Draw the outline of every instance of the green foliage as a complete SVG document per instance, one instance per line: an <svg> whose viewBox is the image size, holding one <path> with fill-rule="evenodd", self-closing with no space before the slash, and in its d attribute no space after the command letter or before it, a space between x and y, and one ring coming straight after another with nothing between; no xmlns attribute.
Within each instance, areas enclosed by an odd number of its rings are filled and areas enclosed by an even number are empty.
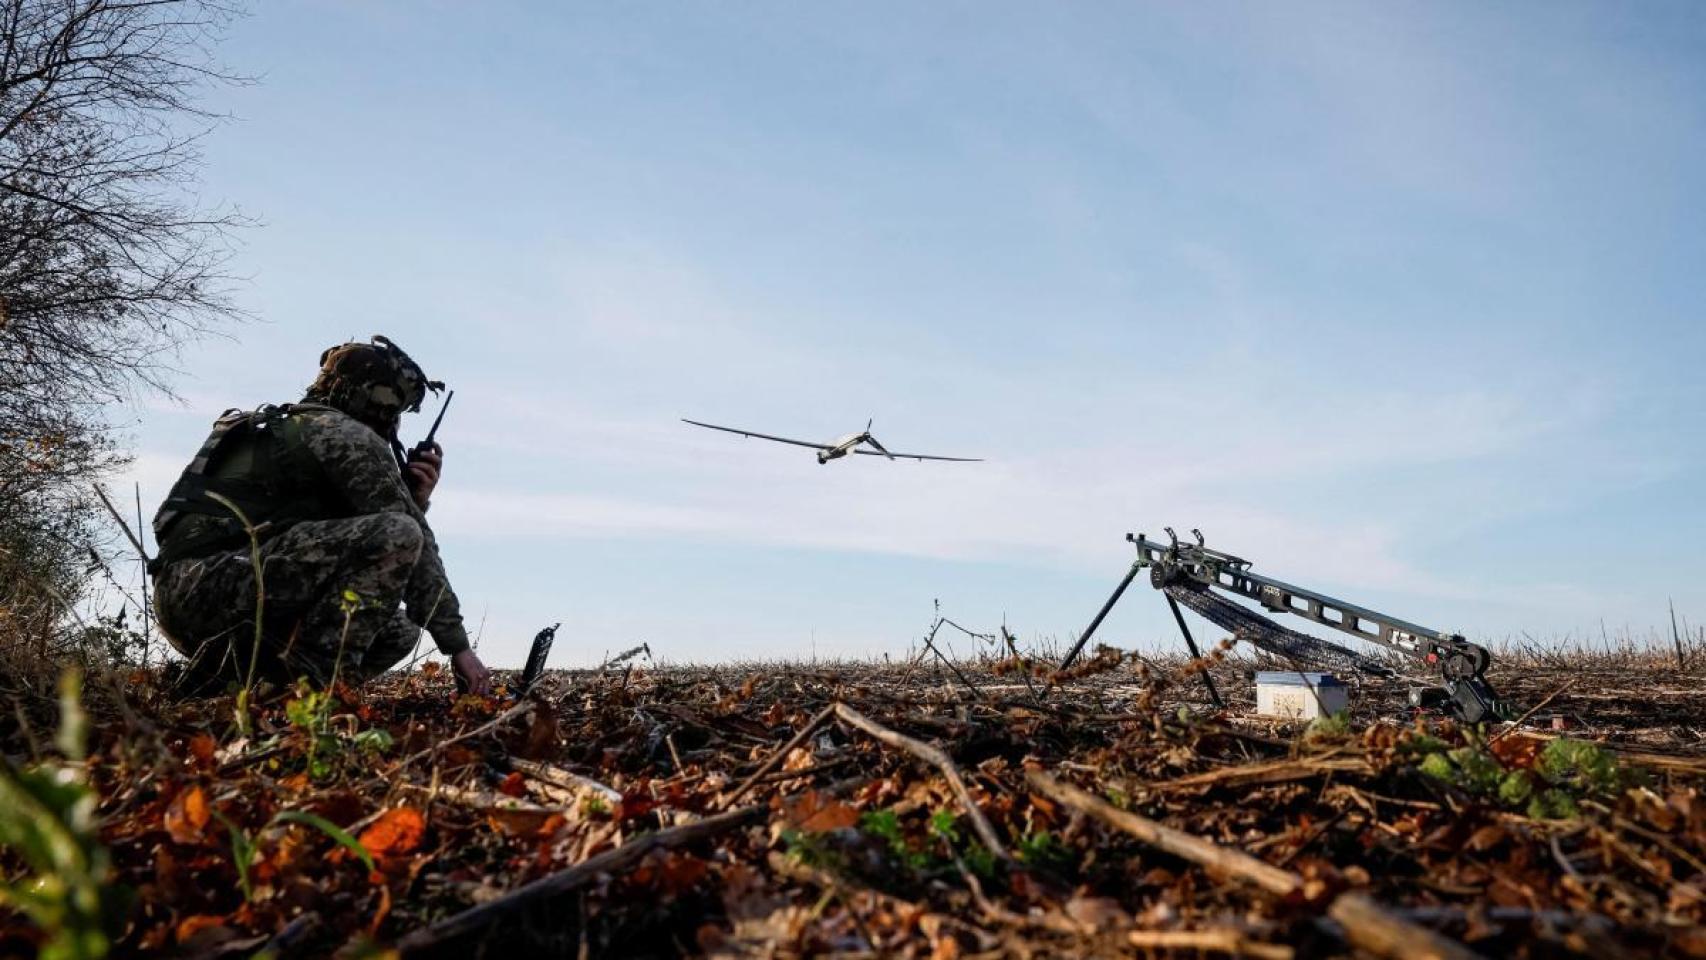
<svg viewBox="0 0 1706 960"><path fill-rule="evenodd" d="M861 817L859 826L862 831L874 837L893 843L904 843L905 839L897 816L892 810L885 810L865 812Z"/></svg>
<svg viewBox="0 0 1706 960"><path fill-rule="evenodd" d="M1307 742L1327 740L1340 740L1350 735L1351 727L1349 711L1339 711L1334 713L1321 715L1312 720L1303 734L1303 739Z"/></svg>
<svg viewBox="0 0 1706 960"><path fill-rule="evenodd" d="M352 739L353 746L359 751L371 754L382 754L394 747L394 739L388 731L378 728L359 731Z"/></svg>
<svg viewBox="0 0 1706 960"><path fill-rule="evenodd" d="M1453 782L1456 778L1456 769L1443 751L1428 754L1417 767L1424 774L1435 779L1447 782Z"/></svg>
<svg viewBox="0 0 1706 960"><path fill-rule="evenodd" d="M932 836L939 838L948 843L950 847L961 842L961 834L958 824L959 817L952 811L945 808L935 812L930 819L930 832Z"/></svg>
<svg viewBox="0 0 1706 960"><path fill-rule="evenodd" d="M61 678L60 699L62 716L57 745L69 762L44 764L33 769L17 770L8 762L0 763L0 843L25 863L30 874L21 882L0 884L0 905L20 912L37 924L47 934L39 955L46 960L95 960L109 954L108 931L122 913L128 893L110 883L111 867L108 853L99 841L95 813L98 800L80 766L86 748L87 722L80 705L81 676L70 670Z"/></svg>
<svg viewBox="0 0 1706 960"><path fill-rule="evenodd" d="M843 865L842 858L834 851L830 849L827 842L822 834L810 833L791 828L783 831L780 836L789 857L809 867L838 871Z"/></svg>
<svg viewBox="0 0 1706 960"><path fill-rule="evenodd" d="M971 872L981 878L987 879L994 876L996 867L995 855L980 843L973 843L967 845L960 853L961 860Z"/></svg>
<svg viewBox="0 0 1706 960"><path fill-rule="evenodd" d="M226 827L231 839L233 863L238 875L239 886L246 902L253 900L251 870L256 853L256 845L248 833L217 810L213 810L213 815Z"/></svg>
<svg viewBox="0 0 1706 960"><path fill-rule="evenodd" d="M327 692L310 689L305 681L298 681L298 696L286 704L286 716L291 725L306 732L317 732L323 729L327 720L332 699Z"/></svg>
<svg viewBox="0 0 1706 960"><path fill-rule="evenodd" d="M1069 865L1074 859L1070 850L1047 830L1029 832L1019 839L1014 855L1028 866L1047 869L1055 869Z"/></svg>
<svg viewBox="0 0 1706 960"><path fill-rule="evenodd" d="M1573 786L1587 793L1613 793L1622 786L1622 777L1613 754L1596 744L1568 739L1558 739L1549 743L1542 753L1537 766L1538 772L1553 784Z"/></svg>
<svg viewBox="0 0 1706 960"><path fill-rule="evenodd" d="M1444 740L1427 734L1414 734L1401 742L1398 747L1400 753L1410 756L1428 756L1446 751L1450 747Z"/></svg>
<svg viewBox="0 0 1706 960"><path fill-rule="evenodd" d="M306 744L305 765L310 778L318 781L334 778L355 755L383 753L394 745L394 740L387 731L380 729L361 730L351 734L337 732L331 722L332 713L340 704L328 691L314 689L306 680L299 680L296 687L297 696L285 705L286 718Z"/></svg>
<svg viewBox="0 0 1706 960"><path fill-rule="evenodd" d="M960 816L951 810L944 808L933 812L929 822L929 831L931 836L942 843L948 854L947 860L939 861L943 866L949 861L956 859L974 874L986 878L993 876L996 864L995 857L981 842L966 836L960 825Z"/></svg>
<svg viewBox="0 0 1706 960"><path fill-rule="evenodd" d="M1612 795L1624 787L1632 774L1619 768L1615 756L1597 744L1565 739L1551 741L1542 751L1532 770L1507 770L1481 741L1450 749L1443 741L1430 737L1414 737L1405 746L1406 752L1422 755L1416 769L1424 775L1511 809L1522 809L1533 819L1567 819L1579 816L1581 799Z"/></svg>
<svg viewBox="0 0 1706 960"><path fill-rule="evenodd" d="M1499 800L1507 806L1517 807L1526 804L1533 796L1535 792L1534 780L1526 771L1516 770L1508 773L1501 781L1498 791Z"/></svg>
<svg viewBox="0 0 1706 960"><path fill-rule="evenodd" d="M913 870L918 871L941 866L931 855L921 850L914 849L907 839L897 816L892 810L869 811L861 816L859 828L863 833L882 842L898 861Z"/></svg>
<svg viewBox="0 0 1706 960"><path fill-rule="evenodd" d="M1529 802L1526 812L1529 817L1536 819L1571 819L1579 816L1580 811L1575 798L1563 790L1553 788L1545 790Z"/></svg>
<svg viewBox="0 0 1706 960"><path fill-rule="evenodd" d="M1479 746L1465 746L1451 751L1449 755L1459 770L1459 782L1472 793L1479 795L1488 795L1497 791L1504 776L1504 769L1497 759Z"/></svg>

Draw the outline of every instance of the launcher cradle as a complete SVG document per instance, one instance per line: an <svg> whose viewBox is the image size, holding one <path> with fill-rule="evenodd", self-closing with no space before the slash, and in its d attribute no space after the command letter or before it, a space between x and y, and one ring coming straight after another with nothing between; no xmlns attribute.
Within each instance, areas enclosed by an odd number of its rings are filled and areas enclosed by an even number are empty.
<svg viewBox="0 0 1706 960"><path fill-rule="evenodd" d="M1148 567L1152 585L1163 592L1193 656L1201 656L1179 609L1183 605L1255 646L1302 665L1332 666L1385 677L1394 673L1387 665L1345 647L1288 629L1220 595L1217 591L1254 601L1270 612L1292 614L1397 652L1438 673L1441 683L1436 692L1413 691L1411 699L1419 705L1443 699L1465 722L1475 723L1498 718L1506 711L1484 678L1490 658L1487 650L1457 634L1435 630L1252 572L1250 561L1205 546L1200 532L1192 530L1196 543L1182 543L1168 527L1169 543L1154 542L1141 533L1125 537L1136 547L1137 558L1123 580L1064 659L1061 668L1071 664L1136 576ZM1210 696L1218 706L1220 699L1205 671Z"/></svg>

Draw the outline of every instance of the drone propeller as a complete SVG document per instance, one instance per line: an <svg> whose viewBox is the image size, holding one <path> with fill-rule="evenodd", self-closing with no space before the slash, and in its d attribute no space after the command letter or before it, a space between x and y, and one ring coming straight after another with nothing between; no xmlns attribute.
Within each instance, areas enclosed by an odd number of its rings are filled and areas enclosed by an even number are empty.
<svg viewBox="0 0 1706 960"><path fill-rule="evenodd" d="M891 460L895 459L893 455L878 441L867 432L864 439L868 443L874 447L886 457Z"/></svg>

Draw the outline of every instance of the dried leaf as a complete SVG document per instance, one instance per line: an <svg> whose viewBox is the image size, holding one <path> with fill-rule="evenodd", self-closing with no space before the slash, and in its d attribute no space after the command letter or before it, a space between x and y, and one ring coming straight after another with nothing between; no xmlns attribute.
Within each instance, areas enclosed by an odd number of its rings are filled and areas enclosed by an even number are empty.
<svg viewBox="0 0 1706 960"><path fill-rule="evenodd" d="M193 785L177 793L164 815L164 827L174 841L183 844L197 844L203 840L211 812L205 793L200 785Z"/></svg>
<svg viewBox="0 0 1706 960"><path fill-rule="evenodd" d="M201 931L220 926L226 922L224 916L205 914L196 914L184 918L175 926L175 935L177 942L183 943L189 940Z"/></svg>
<svg viewBox="0 0 1706 960"><path fill-rule="evenodd" d="M1514 734L1490 742L1490 750L1507 769L1533 769L1538 761L1548 741L1521 734Z"/></svg>
<svg viewBox="0 0 1706 960"><path fill-rule="evenodd" d="M524 776L519 772L510 772L497 787L499 793L515 798L520 798L528 795Z"/></svg>
<svg viewBox="0 0 1706 960"><path fill-rule="evenodd" d="M188 748L192 757L201 764L209 764L214 760L217 750L217 742L210 734L203 732L191 737L188 744Z"/></svg>
<svg viewBox="0 0 1706 960"><path fill-rule="evenodd" d="M1470 837L1465 844L1465 848L1471 851L1483 851L1491 848L1503 840L1506 835L1505 829L1497 824L1490 824L1477 829Z"/></svg>
<svg viewBox="0 0 1706 960"><path fill-rule="evenodd" d="M377 820L363 831L359 838L361 845L375 858L380 860L411 853L419 847L425 831L425 820L421 811L408 807L399 807L387 811Z"/></svg>
<svg viewBox="0 0 1706 960"><path fill-rule="evenodd" d="M809 791L787 805L786 818L789 824L800 830L810 833L824 832L851 827L859 822L859 812L846 803L825 796L816 791Z"/></svg>
<svg viewBox="0 0 1706 960"><path fill-rule="evenodd" d="M1105 897L1080 896L1072 897L1065 905L1063 910L1073 920L1093 930L1101 930L1116 929L1130 924L1131 918L1118 901Z"/></svg>
<svg viewBox="0 0 1706 960"><path fill-rule="evenodd" d="M541 808L518 808L494 807L485 811L487 822L496 830L506 836L512 837L537 835L557 812Z"/></svg>

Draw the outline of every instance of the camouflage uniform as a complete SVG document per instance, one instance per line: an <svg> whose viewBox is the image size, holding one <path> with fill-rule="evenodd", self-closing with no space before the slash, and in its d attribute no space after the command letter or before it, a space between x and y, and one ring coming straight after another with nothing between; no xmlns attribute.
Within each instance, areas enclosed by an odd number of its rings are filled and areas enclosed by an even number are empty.
<svg viewBox="0 0 1706 960"><path fill-rule="evenodd" d="M254 646L256 583L248 538L225 510L171 510L195 500L179 492L187 479L228 474L285 478L282 486L267 485L271 502L255 482L224 480L250 493L251 519L259 530L264 596L257 675L287 681L303 675L323 685L338 668L340 676L358 681L381 673L411 653L424 627L444 654L453 655L469 648L458 599L447 579L431 529L401 477L398 446L367 423L331 405L307 402L254 414L227 414L156 520L166 561L155 567L155 598L160 624L177 649L194 660L202 684L245 677ZM244 426L262 418L288 455L251 453L250 448L271 438L219 446L222 429L233 423ZM234 468L219 461L243 461Z"/></svg>

